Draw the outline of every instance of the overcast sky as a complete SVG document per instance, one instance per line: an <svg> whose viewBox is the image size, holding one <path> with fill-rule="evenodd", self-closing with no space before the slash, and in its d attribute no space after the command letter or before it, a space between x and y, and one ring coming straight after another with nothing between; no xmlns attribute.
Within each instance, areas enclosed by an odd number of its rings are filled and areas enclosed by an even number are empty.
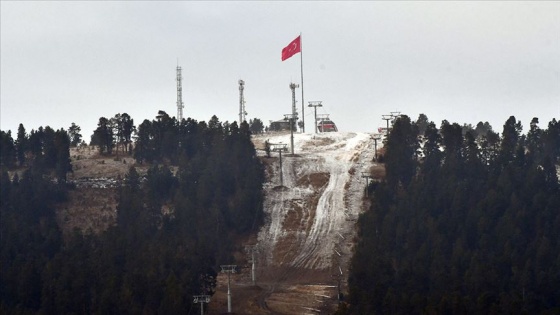
<svg viewBox="0 0 560 315"><path fill-rule="evenodd" d="M498 133L511 114L522 121L525 133L532 117L539 117L543 129L552 118L560 119L560 2L439 2L317 2L229 2L67 1L61 2L1 1L1 81L1 129L16 132L20 122L28 132L41 126L67 129L73 121L82 127L82 134L88 143L99 118L127 112L139 124L145 119L153 120L160 109L176 117L176 63L183 68L183 88L184 116L207 121L214 114L222 121L236 121L239 113L238 79L244 79L247 119L278 120L291 111L290 81L301 84L299 53L282 63L281 49L302 33L306 132L312 132L313 113L307 106L308 101L322 101L324 106L317 113L329 114L341 131L374 131L385 124L381 116L395 110L408 115L415 121L421 112L439 126L443 119L461 124L488 121ZM297 89L298 108L301 112L301 92Z"/></svg>

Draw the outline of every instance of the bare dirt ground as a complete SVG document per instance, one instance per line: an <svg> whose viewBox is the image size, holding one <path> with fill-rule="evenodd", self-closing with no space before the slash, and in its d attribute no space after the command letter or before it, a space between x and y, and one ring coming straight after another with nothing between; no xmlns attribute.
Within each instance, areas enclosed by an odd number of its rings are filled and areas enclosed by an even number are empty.
<svg viewBox="0 0 560 315"><path fill-rule="evenodd" d="M76 189L70 191L68 201L61 205L57 213L57 220L65 235L77 229L86 233L97 233L106 229L114 223L116 219L117 195L116 185L126 174L131 166L135 167L139 174L145 174L148 169L148 165L137 165L132 157L126 153L119 152L119 158L114 154L110 156L100 155L97 147L85 146L70 149L70 154L73 172L68 174L68 181L76 184Z"/></svg>
<svg viewBox="0 0 560 315"><path fill-rule="evenodd" d="M247 240L245 245L256 245L256 285L251 282L250 253L236 256L239 272L231 277L232 311L237 314L331 314L337 309L339 288L346 295L348 267L355 235L355 220L367 205L364 198L365 174L378 178L385 176L383 167L373 162L373 140L366 133L332 133L327 134L295 134L295 157L283 153L283 186L280 186L280 165L277 153L273 153L271 158L264 158L268 178L265 187L265 204L266 221L255 239ZM218 289L208 306L209 314L222 314L227 312L227 277L222 273L218 279ZM290 144L290 135L267 135L254 137L256 147L264 147L264 141Z"/></svg>

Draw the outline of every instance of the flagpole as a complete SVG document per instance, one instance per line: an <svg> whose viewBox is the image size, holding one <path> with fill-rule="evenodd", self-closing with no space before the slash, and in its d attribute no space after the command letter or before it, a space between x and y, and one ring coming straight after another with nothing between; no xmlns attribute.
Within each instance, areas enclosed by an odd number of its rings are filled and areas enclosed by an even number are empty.
<svg viewBox="0 0 560 315"><path fill-rule="evenodd" d="M301 104L302 102L302 133L305 133L305 124L304 105L305 105L304 100L304 90L303 71L303 59L302 55L303 55L302 35L300 31L300 58L301 78L301 85L302 99Z"/></svg>

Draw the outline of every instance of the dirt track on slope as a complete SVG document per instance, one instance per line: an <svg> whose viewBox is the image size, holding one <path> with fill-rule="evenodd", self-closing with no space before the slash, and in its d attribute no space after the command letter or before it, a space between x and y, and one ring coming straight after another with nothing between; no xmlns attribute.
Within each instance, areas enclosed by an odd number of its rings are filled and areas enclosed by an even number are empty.
<svg viewBox="0 0 560 315"><path fill-rule="evenodd" d="M334 312L338 304L338 284L343 294L347 291L346 279L355 235L355 220L365 207L364 191L365 183L362 172L370 173L372 169L379 169L373 162L373 143L368 134L344 133L316 135L302 134L295 137L295 157L283 155L283 175L284 187L279 187L280 166L278 157L274 152L271 158L264 157L268 179L265 188L265 205L266 221L256 238L241 245L257 245L256 260L256 285L252 284L249 252L237 256L240 271L231 278L232 312L238 314L329 314ZM217 291L208 307L209 314L223 314L227 312L227 276L220 274ZM289 135L267 138L272 143L289 143ZM265 141L256 139L257 143Z"/></svg>

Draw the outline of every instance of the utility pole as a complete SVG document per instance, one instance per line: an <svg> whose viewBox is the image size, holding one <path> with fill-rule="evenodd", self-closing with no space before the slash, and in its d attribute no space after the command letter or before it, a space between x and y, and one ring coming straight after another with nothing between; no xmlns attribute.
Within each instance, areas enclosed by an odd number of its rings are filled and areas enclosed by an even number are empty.
<svg viewBox="0 0 560 315"><path fill-rule="evenodd" d="M315 133L317 133L317 107L322 107L322 101L310 101L308 107L314 107L314 116L315 120L314 121L315 129Z"/></svg>
<svg viewBox="0 0 560 315"><path fill-rule="evenodd" d="M242 122L246 120L245 115L247 115L247 113L245 110L244 90L244 86L245 82L242 80L240 80L238 81L239 85L239 98L240 96L239 103L240 101L239 110L239 127L241 126Z"/></svg>
<svg viewBox="0 0 560 315"><path fill-rule="evenodd" d="M193 303L200 303L200 307L201 311L200 314L203 315L204 315L204 312L203 303L209 303L210 301L210 296L208 295L196 295L194 296L193 297Z"/></svg>
<svg viewBox="0 0 560 315"><path fill-rule="evenodd" d="M373 177L369 174L365 172L362 172L362 176L360 177L365 178L366 178L366 189L365 187L366 193L366 197L369 197L369 179L373 179Z"/></svg>
<svg viewBox="0 0 560 315"><path fill-rule="evenodd" d="M228 290L227 295L228 309L228 313L232 313L231 300L230 279L230 276L231 274L236 272L235 269L238 266L234 265L221 265L220 267L222 268L222 272L227 273L228 277Z"/></svg>
<svg viewBox="0 0 560 315"><path fill-rule="evenodd" d="M268 143L273 146L272 152L277 152L279 153L280 169L280 178L281 186L283 186L283 176L282 157L282 152L286 151L287 144L279 143L281 144L276 144Z"/></svg>
<svg viewBox="0 0 560 315"><path fill-rule="evenodd" d="M177 119L179 123L182 121L183 117L183 109L184 107L182 99L182 77L181 73L182 69L179 65L176 69L177 73L177 79L176 77L177 85Z"/></svg>
<svg viewBox="0 0 560 315"><path fill-rule="evenodd" d="M378 158L377 153L377 141L381 139L381 135L380 134L376 134L371 137L371 139L375 140L374 141L375 155L375 160L377 161Z"/></svg>

